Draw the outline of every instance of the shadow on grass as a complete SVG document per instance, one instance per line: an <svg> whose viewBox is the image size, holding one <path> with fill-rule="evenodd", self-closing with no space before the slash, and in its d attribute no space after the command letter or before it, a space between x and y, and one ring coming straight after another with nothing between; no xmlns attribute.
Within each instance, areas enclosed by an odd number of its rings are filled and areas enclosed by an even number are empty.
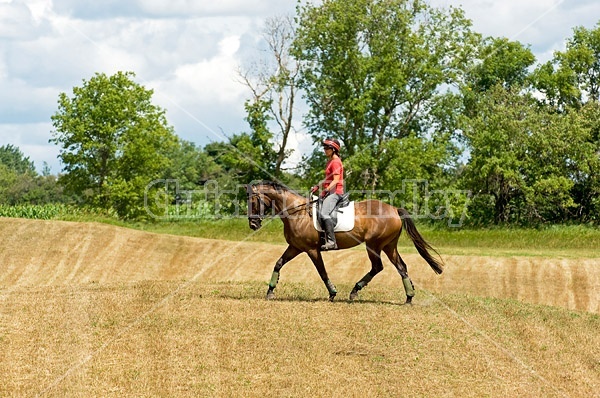
<svg viewBox="0 0 600 398"><path fill-rule="evenodd" d="M257 300L275 303L279 302L316 303L326 303L330 302L326 292L318 285L311 285L304 283L281 283L275 291L275 297L271 299L266 299L267 284L255 282L235 282L231 283L221 282L207 285L196 284L196 291L202 298L225 299L242 301L247 300ZM419 306L419 297L415 297L412 304L406 304L404 295L399 295L397 300L393 300L388 297L393 294L390 290L378 288L363 293L355 300L349 300L349 294L354 285L340 285L338 294L331 304L333 305L337 303L359 305L383 305L411 307L413 305Z"/></svg>
<svg viewBox="0 0 600 398"><path fill-rule="evenodd" d="M304 303L330 303L334 305L338 303L353 305L375 304L380 305L403 306L410 307L416 304L396 301L372 299L358 299L352 300L345 298L336 297L334 301L330 301L328 297L319 297L297 296L292 295L288 296L281 294L272 299L267 299L264 293L253 295L240 295L235 292L228 293L226 292L220 292L217 294L206 295L213 298L237 300L262 300L266 302L271 302L275 303L280 302L285 302L289 303L293 302Z"/></svg>
<svg viewBox="0 0 600 398"><path fill-rule="evenodd" d="M385 300L367 299L357 299L353 300L347 299L337 298L330 304L335 305L336 303L340 303L352 305L356 305L375 304L380 305L403 306L410 307L414 304L409 303ZM284 302L330 302L329 298L314 298L292 297L276 297L275 299L269 300L275 302L279 301Z"/></svg>

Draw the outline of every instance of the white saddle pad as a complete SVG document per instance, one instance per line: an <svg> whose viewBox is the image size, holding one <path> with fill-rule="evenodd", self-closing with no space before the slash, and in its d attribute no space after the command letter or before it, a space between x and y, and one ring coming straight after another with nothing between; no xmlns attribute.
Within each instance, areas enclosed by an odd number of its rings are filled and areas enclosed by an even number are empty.
<svg viewBox="0 0 600 398"><path fill-rule="evenodd" d="M354 228L355 216L355 210L354 201L351 201L348 206L339 208L336 213L337 223L334 229L335 232L343 232L350 231ZM313 217L313 223L316 230L320 232L324 232L318 220L317 207L316 203L314 203L312 211Z"/></svg>

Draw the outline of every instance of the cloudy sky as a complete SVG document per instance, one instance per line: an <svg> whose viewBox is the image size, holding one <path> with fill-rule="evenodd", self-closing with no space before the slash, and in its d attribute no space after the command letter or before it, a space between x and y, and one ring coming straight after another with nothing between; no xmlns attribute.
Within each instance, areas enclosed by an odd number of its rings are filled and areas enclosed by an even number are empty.
<svg viewBox="0 0 600 398"><path fill-rule="evenodd" d="M60 172L57 147L48 143L52 129L50 116L56 112L59 92L68 93L98 72L110 75L118 71L134 71L137 82L154 91L154 102L167 110L167 117L178 136L201 145L225 139L223 135L248 131L244 119L243 103L250 95L237 77L236 70L261 52L261 26L266 17L294 13L296 0L13 0L0 0L0 145L13 144L34 162L38 171L46 161L54 175ZM429 0L433 6L461 6L473 22L475 30L487 36L501 36L530 45L540 63L549 59L554 51L564 49L564 40L570 37L574 26L594 27L600 19L600 0L465 0L461 1ZM309 149L310 141L298 133L293 142L298 154Z"/></svg>

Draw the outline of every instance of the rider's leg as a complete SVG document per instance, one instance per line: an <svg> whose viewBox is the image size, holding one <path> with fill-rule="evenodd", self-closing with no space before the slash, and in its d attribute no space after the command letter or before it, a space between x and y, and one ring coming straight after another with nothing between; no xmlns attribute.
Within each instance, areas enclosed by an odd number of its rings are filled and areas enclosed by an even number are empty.
<svg viewBox="0 0 600 398"><path fill-rule="evenodd" d="M339 200L339 195L335 194L331 194L324 199L320 209L320 214L323 228L325 232L326 240L325 244L321 246L321 250L330 250L337 249L337 244L336 244L334 228L335 228L335 222L331 215L336 205Z"/></svg>

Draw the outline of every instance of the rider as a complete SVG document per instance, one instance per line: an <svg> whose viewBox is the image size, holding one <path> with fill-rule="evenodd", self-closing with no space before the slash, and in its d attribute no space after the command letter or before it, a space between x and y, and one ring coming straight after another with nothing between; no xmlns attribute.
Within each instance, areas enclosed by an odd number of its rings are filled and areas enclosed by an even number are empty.
<svg viewBox="0 0 600 398"><path fill-rule="evenodd" d="M328 161L325 170L325 178L320 184L323 190L320 195L323 200L320 209L320 217L325 234L326 240L325 244L321 246L321 250L332 250L337 249L337 245L334 231L335 225L335 221L331 215L340 198L344 193L344 168L339 154L340 148L340 143L337 139L327 138L322 143Z"/></svg>

